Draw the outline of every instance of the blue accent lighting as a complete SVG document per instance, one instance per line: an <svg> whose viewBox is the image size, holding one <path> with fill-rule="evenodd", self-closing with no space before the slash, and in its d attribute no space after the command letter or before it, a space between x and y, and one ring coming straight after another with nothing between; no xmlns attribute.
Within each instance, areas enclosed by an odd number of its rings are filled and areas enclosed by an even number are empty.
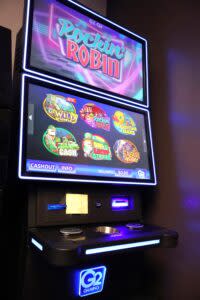
<svg viewBox="0 0 200 300"><path fill-rule="evenodd" d="M31 239L31 243L41 251L43 251L43 246L33 238Z"/></svg>
<svg viewBox="0 0 200 300"><path fill-rule="evenodd" d="M148 246L161 244L160 243L160 239L155 239L157 240L153 240L138 242L136 242L124 244L109 246L101 247L97 248L93 248L85 250L85 254L88 255L96 254L101 253L116 251L121 250L135 248Z"/></svg>
<svg viewBox="0 0 200 300"><path fill-rule="evenodd" d="M129 210L133 209L134 203L133 204L133 199L128 197L120 196L114 196L116 197L112 197L111 202L111 206L113 211L128 210Z"/></svg>
<svg viewBox="0 0 200 300"><path fill-rule="evenodd" d="M100 266L98 267L81 270L79 273L79 278L78 282L79 286L79 290L78 293L80 297L83 297L94 294L99 293L103 290L106 272L106 267L104 266Z"/></svg>
<svg viewBox="0 0 200 300"><path fill-rule="evenodd" d="M65 204L48 204L48 211L50 211L54 210L52 211L57 210L63 210L67 207L66 206Z"/></svg>

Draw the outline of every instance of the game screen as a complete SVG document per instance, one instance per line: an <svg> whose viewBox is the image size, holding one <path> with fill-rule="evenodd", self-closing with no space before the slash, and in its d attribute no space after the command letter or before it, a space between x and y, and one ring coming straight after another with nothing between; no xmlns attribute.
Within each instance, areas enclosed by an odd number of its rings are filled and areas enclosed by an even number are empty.
<svg viewBox="0 0 200 300"><path fill-rule="evenodd" d="M74 92L70 89L61 91L53 85L43 86L30 82L27 86L26 91L28 100L27 113L25 163L25 172L29 174L32 172L47 173L67 175L116 178L125 178L143 180L152 180L149 158L151 153L147 136L145 119L148 117L143 111L139 113L135 111L108 104L102 103L103 99L96 99L79 92Z"/></svg>
<svg viewBox="0 0 200 300"><path fill-rule="evenodd" d="M129 98L142 104L145 100L144 78L145 68L144 63L145 59L144 40L137 38L133 35L123 34L119 31L115 30L92 18L72 8L54 0L33 0L33 21L30 49L30 66L41 72L46 72L51 75L67 79L105 91Z"/></svg>

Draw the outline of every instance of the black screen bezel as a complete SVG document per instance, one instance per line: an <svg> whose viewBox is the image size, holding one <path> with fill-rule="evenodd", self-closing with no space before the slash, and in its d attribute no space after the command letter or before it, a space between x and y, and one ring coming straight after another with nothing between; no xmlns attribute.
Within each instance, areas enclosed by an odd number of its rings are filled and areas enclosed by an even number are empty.
<svg viewBox="0 0 200 300"><path fill-rule="evenodd" d="M56 80L61 81L68 84L76 84L80 88L88 89L92 90L96 93L103 93L113 98L118 97L119 101L125 102L132 103L139 106L148 107L149 103L148 95L147 64L147 43L145 39L141 38L133 33L128 32L120 26L118 28L117 24L111 23L102 16L105 19L102 19L100 15L97 16L95 12L93 13L91 9L87 10L85 10L83 5L77 7L78 4L72 3L67 0L54 0L57 2L65 5L77 11L82 14L87 16L104 25L118 32L123 34L128 37L141 43L142 45L142 49L143 81L143 101L138 100L127 96L116 93L91 85L87 84L56 74L52 72L45 71L36 67L35 67L30 64L31 54L32 29L33 25L34 0L28 0L27 3L27 12L25 18L25 23L24 27L27 34L25 34L24 42L27 46L23 48L28 51L24 55L23 67L25 71L32 72L39 76L51 77L51 80ZM30 1L30 5L28 6L28 1ZM29 17L27 23L27 14ZM29 12L28 10L29 6Z"/></svg>
<svg viewBox="0 0 200 300"><path fill-rule="evenodd" d="M89 96L85 90L85 92L81 90L76 88L76 92L71 86L66 86L56 83L45 80L43 82L40 78L29 75L23 75L22 81L21 96L21 113L20 136L20 144L19 161L21 164L21 166L19 162L19 177L23 179L27 179L50 180L73 181L82 180L80 181L90 182L95 181L105 183L117 183L147 185L152 185L156 184L156 179L154 157L152 146L152 139L150 131L149 114L148 110L139 108L134 106L127 106L127 104L117 103L113 104L110 100L94 94ZM146 135L148 153L149 167L151 179L144 179L118 178L106 176L89 176L66 174L49 173L39 172L26 172L26 161L27 127L28 120L27 116L28 112L28 92L29 84L33 84L44 87L60 91L61 92L73 94L84 98L116 107L122 108L131 111L140 113L144 115Z"/></svg>

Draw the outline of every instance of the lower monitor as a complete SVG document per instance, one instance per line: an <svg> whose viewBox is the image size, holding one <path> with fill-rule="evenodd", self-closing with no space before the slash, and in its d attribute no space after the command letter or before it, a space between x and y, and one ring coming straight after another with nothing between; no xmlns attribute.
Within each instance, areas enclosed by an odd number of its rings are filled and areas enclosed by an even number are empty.
<svg viewBox="0 0 200 300"><path fill-rule="evenodd" d="M149 115L148 111L144 109L139 109L129 104L120 104L116 101L71 87L58 84L32 76L23 75L21 97L21 117L19 163L19 177L23 179L51 180L68 181L101 182L132 184L156 184L156 179L152 143Z"/></svg>

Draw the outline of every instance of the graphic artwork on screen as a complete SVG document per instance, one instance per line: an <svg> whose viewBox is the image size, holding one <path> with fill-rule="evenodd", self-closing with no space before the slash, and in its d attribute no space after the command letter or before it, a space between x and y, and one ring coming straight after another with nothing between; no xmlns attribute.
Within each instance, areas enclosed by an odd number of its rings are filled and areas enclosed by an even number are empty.
<svg viewBox="0 0 200 300"><path fill-rule="evenodd" d="M122 140L117 140L114 145L113 148L116 156L121 162L126 163L132 164L133 163L138 163L140 159L140 153L137 149L137 148L134 144L134 143L129 140L125 140L121 139Z"/></svg>
<svg viewBox="0 0 200 300"><path fill-rule="evenodd" d="M78 153L79 147L73 135L67 130L63 128L57 128L52 125L49 125L43 136L43 143L46 149L53 154L60 156L64 156L77 157Z"/></svg>
<svg viewBox="0 0 200 300"><path fill-rule="evenodd" d="M119 95L128 99L142 104L146 102L145 93L145 43L143 39L127 33L126 31L120 31L118 27L114 28L109 24L99 18L97 22L92 12L89 14L72 4L66 1L66 5L54 0L32 0L31 12L32 22L30 25L30 29L28 49L29 53L28 58L28 66L34 70L39 72L46 73L54 77L79 83L83 86L89 86L115 95Z"/></svg>
<svg viewBox="0 0 200 300"><path fill-rule="evenodd" d="M23 113L24 122L23 133L22 173L28 176L54 176L60 178L79 178L105 180L110 178L115 181L120 180L129 180L135 182L139 182L143 180L150 183L154 178L154 171L152 163L152 155L149 137L147 111L121 105L112 104L99 97L90 94L90 96L79 90L74 90L68 86L62 88L55 84L51 83L46 83L33 79L26 75L27 78L24 85L25 113Z"/></svg>
<svg viewBox="0 0 200 300"><path fill-rule="evenodd" d="M117 130L118 131L123 134L128 135L135 135L137 128L135 123L133 119L127 113L123 113L122 111L117 110L112 117L114 126Z"/></svg>
<svg viewBox="0 0 200 300"><path fill-rule="evenodd" d="M110 119L107 115L105 111L104 111L98 106L93 103L86 103L80 111L80 115L83 120L90 126L94 128L99 128L103 129L107 131L110 131Z"/></svg>
<svg viewBox="0 0 200 300"><path fill-rule="evenodd" d="M75 99L69 97L67 98L57 95L51 94L47 94L45 99L43 103L43 107L46 114L54 120L60 122L66 122L73 123L73 124L77 122L78 116L76 112L74 105L70 102L75 102Z"/></svg>
<svg viewBox="0 0 200 300"><path fill-rule="evenodd" d="M111 160L112 158L111 150L109 145L104 138L98 135L89 133L85 133L84 135L83 144L82 142L84 154L85 157L89 157L94 160Z"/></svg>

